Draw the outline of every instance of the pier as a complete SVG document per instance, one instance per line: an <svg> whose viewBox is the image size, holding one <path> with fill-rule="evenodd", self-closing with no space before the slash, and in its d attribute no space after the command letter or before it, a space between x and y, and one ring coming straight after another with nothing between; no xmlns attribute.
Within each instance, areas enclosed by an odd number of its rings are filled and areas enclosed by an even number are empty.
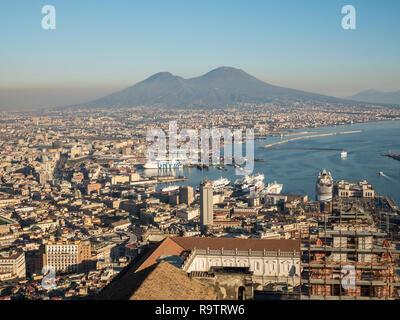
<svg viewBox="0 0 400 320"><path fill-rule="evenodd" d="M327 148L311 148L293 147L270 147L270 149L283 150L307 150L324 151L343 151L343 149Z"/></svg>
<svg viewBox="0 0 400 320"><path fill-rule="evenodd" d="M396 160L400 161L400 154L393 154L390 152L387 154L382 155L388 157L389 157Z"/></svg>
<svg viewBox="0 0 400 320"><path fill-rule="evenodd" d="M323 134L310 135L306 136L297 137L269 144L262 147L263 148L265 149L270 148L275 146L299 140L315 138L319 137L323 137L336 135L347 134L358 133L363 132L360 130L356 130L352 131L347 131L335 132Z"/></svg>

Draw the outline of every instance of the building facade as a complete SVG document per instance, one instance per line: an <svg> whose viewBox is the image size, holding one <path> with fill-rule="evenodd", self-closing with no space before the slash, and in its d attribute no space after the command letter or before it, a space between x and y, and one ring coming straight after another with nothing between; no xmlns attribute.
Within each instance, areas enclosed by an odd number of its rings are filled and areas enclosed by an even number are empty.
<svg viewBox="0 0 400 320"><path fill-rule="evenodd" d="M203 249L194 249L185 262L183 269L189 273L197 271L207 272L215 267L246 268L252 273L252 281L262 286L278 282L289 282L290 284L297 285L300 283L300 251L293 251L285 252L278 249L273 251L267 250L260 251L244 250L227 250L221 249L217 250Z"/></svg>
<svg viewBox="0 0 400 320"><path fill-rule="evenodd" d="M341 180L336 184L335 189L335 194L340 197L345 198L374 198L375 196L375 191L371 184L365 180L358 183L350 183L343 180Z"/></svg>
<svg viewBox="0 0 400 320"><path fill-rule="evenodd" d="M0 252L0 281L15 279L25 279L26 275L25 258L25 252L9 251L11 252Z"/></svg>
<svg viewBox="0 0 400 320"><path fill-rule="evenodd" d="M85 268L85 261L89 261L91 257L91 250L90 243L86 242L77 241L75 242L67 242L49 243L45 245L43 255L43 266L50 266L54 268L56 272L78 272Z"/></svg>

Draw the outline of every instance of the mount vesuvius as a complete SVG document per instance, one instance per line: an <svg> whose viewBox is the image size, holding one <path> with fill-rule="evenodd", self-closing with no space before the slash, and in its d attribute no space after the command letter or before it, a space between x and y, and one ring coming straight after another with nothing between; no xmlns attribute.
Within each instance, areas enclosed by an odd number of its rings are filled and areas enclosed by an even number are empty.
<svg viewBox="0 0 400 320"><path fill-rule="evenodd" d="M220 107L232 105L239 103L252 103L304 101L310 101L324 103L331 103L346 102L346 100L328 96L287 88L272 85L264 82L239 69L228 67L220 67L201 76L187 79L174 75L168 72L160 72L132 86L101 98L76 106L85 108L98 107L129 107L145 105L150 106L179 107Z"/></svg>

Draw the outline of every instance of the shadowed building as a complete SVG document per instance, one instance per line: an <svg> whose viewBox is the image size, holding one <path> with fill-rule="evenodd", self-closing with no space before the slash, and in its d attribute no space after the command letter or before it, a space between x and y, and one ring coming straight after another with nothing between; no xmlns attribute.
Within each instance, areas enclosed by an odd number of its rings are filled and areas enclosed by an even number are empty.
<svg viewBox="0 0 400 320"><path fill-rule="evenodd" d="M189 205L193 202L194 198L194 192L192 187L188 186L181 186L179 189L179 199L180 203L183 203Z"/></svg>

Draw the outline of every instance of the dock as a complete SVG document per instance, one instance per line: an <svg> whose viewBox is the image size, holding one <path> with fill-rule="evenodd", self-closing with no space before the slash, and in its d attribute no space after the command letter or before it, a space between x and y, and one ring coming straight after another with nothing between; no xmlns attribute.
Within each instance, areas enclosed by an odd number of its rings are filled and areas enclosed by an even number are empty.
<svg viewBox="0 0 400 320"><path fill-rule="evenodd" d="M260 147L265 149L269 148L274 147L274 146L283 144L296 141L298 140L309 139L313 138L330 136L337 135L346 134L359 133L363 131L359 130L355 130L353 131L345 131L328 133L324 134L320 134L304 136L297 137L269 144L262 147Z"/></svg>

